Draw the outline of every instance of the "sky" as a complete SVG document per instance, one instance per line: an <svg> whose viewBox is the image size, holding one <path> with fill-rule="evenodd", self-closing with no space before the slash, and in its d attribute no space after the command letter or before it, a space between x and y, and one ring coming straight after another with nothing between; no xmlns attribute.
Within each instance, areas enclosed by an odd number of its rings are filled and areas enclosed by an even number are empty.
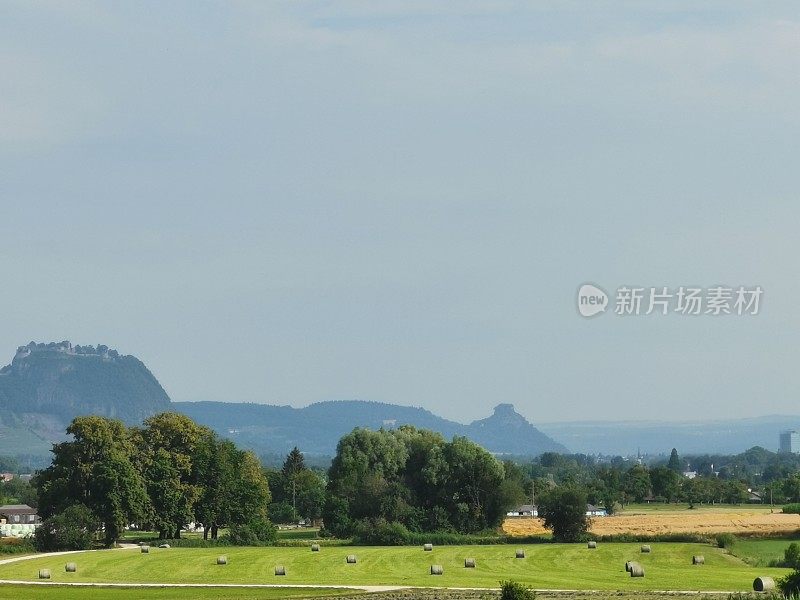
<svg viewBox="0 0 800 600"><path fill-rule="evenodd" d="M144 360L174 400L243 401L298 406L331 399L364 399L418 406L462 422L485 417L497 403L510 402L532 422L653 419L688 420L798 413L800 202L800 5L795 2L463 1L120 2L2 0L0 15L0 365L11 361L16 347L33 340L107 345ZM619 287L720 286L763 288L758 315L615 315L614 294ZM577 289L588 281L610 293L609 309L588 320L577 312Z"/></svg>

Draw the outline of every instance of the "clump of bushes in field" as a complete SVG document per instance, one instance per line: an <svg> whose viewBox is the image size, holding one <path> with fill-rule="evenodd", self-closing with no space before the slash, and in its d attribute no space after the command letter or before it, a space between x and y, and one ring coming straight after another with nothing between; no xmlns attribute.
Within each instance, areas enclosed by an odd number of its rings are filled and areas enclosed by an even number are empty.
<svg viewBox="0 0 800 600"><path fill-rule="evenodd" d="M782 512L786 514L800 514L800 503L794 503L785 505L782 509Z"/></svg>
<svg viewBox="0 0 800 600"><path fill-rule="evenodd" d="M790 598L795 598L800 596L800 546L796 543L792 543L784 550L784 566L795 569L792 573L783 578L778 582L778 586L785 597Z"/></svg>
<svg viewBox="0 0 800 600"><path fill-rule="evenodd" d="M427 533L413 532L401 523L378 518L359 520L354 526L353 543L360 545L392 546L419 545L430 543L437 545L460 545L473 544L486 545L507 543L508 538L489 531L485 535L477 534L461 534L453 532L433 532Z"/></svg>
<svg viewBox="0 0 800 600"><path fill-rule="evenodd" d="M723 533L716 536L716 543L719 548L728 549L732 548L736 541L736 537L732 534L728 533Z"/></svg>
<svg viewBox="0 0 800 600"><path fill-rule="evenodd" d="M268 520L264 518L255 518L247 523L232 525L227 536L232 545L243 546L257 546L272 545L276 541L277 535L276 527Z"/></svg>
<svg viewBox="0 0 800 600"><path fill-rule="evenodd" d="M95 535L100 525L98 519L90 509L82 504L76 504L66 508L61 512L46 518L36 530L34 541L36 549L43 552L51 551L84 550L90 549L95 541Z"/></svg>
<svg viewBox="0 0 800 600"><path fill-rule="evenodd" d="M35 551L35 547L32 540L29 538L2 538L0 541L0 554L14 554L31 553Z"/></svg>
<svg viewBox="0 0 800 600"><path fill-rule="evenodd" d="M536 596L536 592L521 583L513 581L501 581L501 591L500 600L535 600Z"/></svg>

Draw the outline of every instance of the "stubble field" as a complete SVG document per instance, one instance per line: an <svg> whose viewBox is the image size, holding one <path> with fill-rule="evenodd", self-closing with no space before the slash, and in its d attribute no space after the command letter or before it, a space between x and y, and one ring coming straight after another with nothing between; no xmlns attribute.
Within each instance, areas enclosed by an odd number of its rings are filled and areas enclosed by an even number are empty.
<svg viewBox="0 0 800 600"><path fill-rule="evenodd" d="M757 536L779 536L792 535L800 530L800 515L780 513L778 508L773 511L767 507L708 507L689 509L685 506L660 506L656 507L642 506L629 507L622 513L606 517L598 517L591 520L590 532L599 536L628 534L643 536L696 533L711 535L722 533ZM506 519L503 525L504 532L514 536L539 535L548 533L540 519L528 517L515 517Z"/></svg>

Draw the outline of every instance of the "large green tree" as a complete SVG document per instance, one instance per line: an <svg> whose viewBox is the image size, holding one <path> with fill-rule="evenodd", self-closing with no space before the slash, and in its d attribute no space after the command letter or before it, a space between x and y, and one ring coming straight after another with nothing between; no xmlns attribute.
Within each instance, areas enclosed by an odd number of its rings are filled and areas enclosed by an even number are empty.
<svg viewBox="0 0 800 600"><path fill-rule="evenodd" d="M654 496L664 498L667 502L671 502L677 499L680 493L681 477L678 473L668 467L655 467L650 472L650 479L652 486L652 491Z"/></svg>
<svg viewBox="0 0 800 600"><path fill-rule="evenodd" d="M683 470L683 466L677 451L674 447L671 452L667 467L669 469L676 473L681 473Z"/></svg>
<svg viewBox="0 0 800 600"><path fill-rule="evenodd" d="M119 536L126 524L146 520L151 514L151 507L143 477L133 462L135 451L128 431L121 421L94 416L75 418L66 430L74 439L53 446L53 464L34 478L38 493L39 514L46 519L76 504L84 504L103 524L106 545L111 545Z"/></svg>
<svg viewBox="0 0 800 600"><path fill-rule="evenodd" d="M589 521L586 515L587 503L587 496L585 490L577 486L570 485L566 486L560 486L547 491L540 496L538 503L539 516L543 519L546 527L552 530L554 539L561 542L578 542L585 535L588 529Z"/></svg>
<svg viewBox="0 0 800 600"><path fill-rule="evenodd" d="M158 414L145 420L143 429L138 434L141 440L140 449L140 458L149 496L153 506L154 523L162 538L180 538L181 529L189 522L195 520L194 507L201 492L201 483L193 464L203 439L209 435L210 431L198 425L188 417L177 413L166 412Z"/></svg>
<svg viewBox="0 0 800 600"><path fill-rule="evenodd" d="M505 475L503 465L493 456L478 445L463 437L457 437L451 442L444 445L444 458L449 470L444 488L448 500L445 507L449 509L452 523L459 531L466 532L478 531L497 524L504 513L506 507L500 502L495 501Z"/></svg>
<svg viewBox="0 0 800 600"><path fill-rule="evenodd" d="M202 484L199 496L195 506L195 514L198 521L204 526L204 538L217 539L219 529L227 526L247 524L254 521L268 523L268 509L271 497L268 481L259 461L252 452L239 450L228 440L221 440L208 432L199 445L195 462L196 476Z"/></svg>
<svg viewBox="0 0 800 600"><path fill-rule="evenodd" d="M628 501L643 502L650 492L651 486L650 474L646 466L640 465L634 465L623 477L622 485Z"/></svg>
<svg viewBox="0 0 800 600"><path fill-rule="evenodd" d="M405 426L396 430L386 431L355 430L341 439L329 473L328 494L324 516L326 527L340 535L351 532L358 523L366 520L375 523L399 523L413 531L431 531L435 530L473 532L498 525L508 507L520 501L523 494L522 485L512 476L507 481L504 466L492 455L466 438L456 438L447 443L440 434ZM360 528L369 530L369 524Z"/></svg>

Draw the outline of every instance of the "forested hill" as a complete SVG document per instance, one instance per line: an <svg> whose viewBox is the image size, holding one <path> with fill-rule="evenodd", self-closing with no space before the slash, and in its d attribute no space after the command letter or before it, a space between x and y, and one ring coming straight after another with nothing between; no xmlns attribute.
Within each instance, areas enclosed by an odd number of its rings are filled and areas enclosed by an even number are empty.
<svg viewBox="0 0 800 600"><path fill-rule="evenodd" d="M174 408L201 423L209 426L243 446L253 448L262 452L286 452L296 445L305 452L333 454L339 439L356 427L364 427L373 429L398 427L407 424L440 432L447 438L457 435L466 436L492 452L525 455L537 455L547 451L566 452L566 448L542 433L516 412L510 404L497 405L491 417L465 425L442 418L422 408L402 406L368 401L330 401L317 403L304 408L255 404L237 404L218 402L195 402L173 403Z"/></svg>
<svg viewBox="0 0 800 600"><path fill-rule="evenodd" d="M0 449L3 453L36 454L49 450L50 443L63 438L65 427L75 416L93 414L121 419L128 424L138 424L149 415L171 409L170 398L154 376L139 359L133 356L124 356L106 346L75 346L66 342L39 344L33 342L18 349L11 363L0 369Z"/></svg>

